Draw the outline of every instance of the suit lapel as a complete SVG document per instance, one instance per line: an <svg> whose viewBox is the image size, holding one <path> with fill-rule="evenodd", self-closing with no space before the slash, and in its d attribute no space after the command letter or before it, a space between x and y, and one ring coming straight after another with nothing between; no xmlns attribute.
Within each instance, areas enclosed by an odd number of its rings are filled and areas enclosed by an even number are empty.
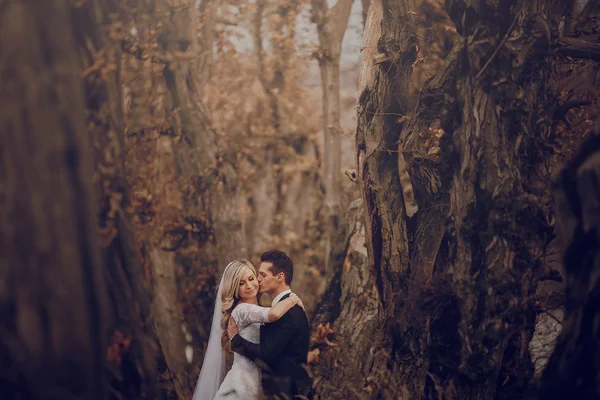
<svg viewBox="0 0 600 400"><path fill-rule="evenodd" d="M277 340L277 335L276 333L278 328L282 322L282 319L270 323L264 324L260 327L261 334L261 340ZM280 302L289 297L291 293L288 293L279 300Z"/></svg>
<svg viewBox="0 0 600 400"><path fill-rule="evenodd" d="M280 302L284 300L289 297L291 293L288 293L284 295L280 300Z"/></svg>

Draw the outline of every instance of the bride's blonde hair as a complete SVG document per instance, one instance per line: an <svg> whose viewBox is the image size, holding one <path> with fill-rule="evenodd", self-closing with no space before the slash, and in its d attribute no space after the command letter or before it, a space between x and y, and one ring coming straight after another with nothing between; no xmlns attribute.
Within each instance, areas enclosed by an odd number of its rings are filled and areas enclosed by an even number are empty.
<svg viewBox="0 0 600 400"><path fill-rule="evenodd" d="M239 301L238 294L240 282L243 274L246 269L250 269L254 274L258 274L254 265L249 261L245 259L238 259L227 265L222 278L223 284L221 294L222 307L221 310L222 316L221 321L221 325L223 333L221 340L222 347L229 352L230 350L228 346L227 328L229 319L233 310Z"/></svg>

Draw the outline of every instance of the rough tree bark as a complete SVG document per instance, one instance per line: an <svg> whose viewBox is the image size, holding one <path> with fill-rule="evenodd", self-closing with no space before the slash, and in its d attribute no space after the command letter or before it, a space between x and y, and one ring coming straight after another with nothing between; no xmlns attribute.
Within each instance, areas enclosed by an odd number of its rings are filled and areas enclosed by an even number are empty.
<svg viewBox="0 0 600 400"><path fill-rule="evenodd" d="M561 240L566 279L566 308L562 331L543 377L540 399L562 399L567 397L593 399L600 399L600 373L598 368L600 355L598 348L600 341L600 331L597 326L600 315L600 257L598 253L600 246L600 230L598 217L600 194L598 185L600 181L600 124L597 124L596 133L587 139L574 159L561 174L555 188L557 224Z"/></svg>
<svg viewBox="0 0 600 400"><path fill-rule="evenodd" d="M105 312L105 293L94 213L92 186L92 151L85 123L85 104L77 49L70 18L70 1L51 0L42 2L13 1L3 3L0 9L0 122L0 204L0 319L0 355L1 361L0 384L1 398L62 399L105 399L107 394L105 368L106 351L104 334Z"/></svg>
<svg viewBox="0 0 600 400"><path fill-rule="evenodd" d="M324 0L311 0L312 8L312 21L316 24L319 41L319 48L315 54L319 64L322 92L322 127L324 143L323 154L323 184L325 188L325 196L323 214L326 219L325 254L325 269L329 278L332 274L331 266L333 261L338 259L339 236L337 232L342 230L343 225L339 220L341 209L341 139L342 131L340 123L340 60L342 41L347 27L352 5L352 0L338 0L332 7L328 7L328 2Z"/></svg>
<svg viewBox="0 0 600 400"><path fill-rule="evenodd" d="M361 198L351 204L346 214L346 221L348 225L344 231L348 232L344 242L345 259L337 265L335 273L326 290L325 294L317 307L312 323L311 351L310 356L312 366L312 372L316 378L314 384L320 399L346 398L351 399L361 398L362 383L357 386L345 384L341 389L338 380L342 376L345 382L362 382L377 355L374 351L374 347L357 345L367 338L375 343L382 338L377 326L379 322L377 316L380 309L380 302L373 276L370 271L365 243L364 206ZM372 388L368 388L365 393L374 395Z"/></svg>
<svg viewBox="0 0 600 400"><path fill-rule="evenodd" d="M376 317L380 325L367 337L356 337L351 358L344 352L333 352L329 361L323 356L314 368L318 375L322 364L351 366L328 374L328 382L345 382L341 387L329 388L323 379L316 386L321 398L447 398L492 399L513 398L526 392L533 371L527 348L533 332L535 312L531 299L543 269L543 249L553 237L553 226L546 186L548 175L541 165L559 148L555 140L559 90L553 83L559 22L567 8L555 1L532 1L520 3L446 1L446 9L460 37L439 71L425 85L416 99L408 97L411 72L418 53L413 1L372 1L367 21L358 109L357 145L358 171L364 196L366 241L379 307L361 318ZM337 333L356 325L354 315L330 317L334 333L327 337L339 346ZM373 355L356 361L356 353ZM329 291L324 297L337 295Z"/></svg>

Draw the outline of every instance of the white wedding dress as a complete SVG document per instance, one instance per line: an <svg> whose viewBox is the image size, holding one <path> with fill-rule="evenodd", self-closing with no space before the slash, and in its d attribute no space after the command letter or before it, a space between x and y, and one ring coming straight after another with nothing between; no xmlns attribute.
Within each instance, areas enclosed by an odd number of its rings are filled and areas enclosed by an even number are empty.
<svg viewBox="0 0 600 400"><path fill-rule="evenodd" d="M240 354L234 353L234 359L232 367L227 374L213 400L228 400L232 399L241 400L251 400L258 399L261 387L260 374L259 368L251 361ZM253 343L259 343L260 337L260 324L269 322L268 317L269 308L261 307L256 305L241 303L232 311L232 315L238 327L239 335L245 339Z"/></svg>

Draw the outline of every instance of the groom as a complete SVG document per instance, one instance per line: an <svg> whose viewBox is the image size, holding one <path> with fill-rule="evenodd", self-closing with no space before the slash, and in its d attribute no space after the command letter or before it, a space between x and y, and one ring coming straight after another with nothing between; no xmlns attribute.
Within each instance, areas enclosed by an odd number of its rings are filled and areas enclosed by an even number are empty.
<svg viewBox="0 0 600 400"><path fill-rule="evenodd" d="M232 350L254 361L258 361L263 368L262 378L263 390L267 396L279 396L279 398L311 398L312 386L312 381L304 367L307 362L307 357L309 342L309 327L307 317L303 309L299 306L295 306L277 321L263 325L260 329L260 344L251 343L237 334L238 330L233 318L229 318L228 336L231 340ZM258 276L260 293L266 293L272 300L272 306L289 296L291 292L290 285L293 278L293 262L283 251L274 250L262 253Z"/></svg>

